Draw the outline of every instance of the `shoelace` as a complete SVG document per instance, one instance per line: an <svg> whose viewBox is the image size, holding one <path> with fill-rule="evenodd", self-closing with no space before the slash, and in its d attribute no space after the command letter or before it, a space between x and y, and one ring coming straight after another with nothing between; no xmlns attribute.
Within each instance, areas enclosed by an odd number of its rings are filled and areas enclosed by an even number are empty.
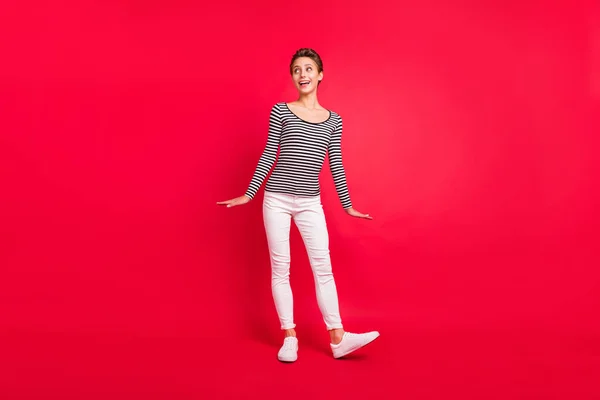
<svg viewBox="0 0 600 400"><path fill-rule="evenodd" d="M289 339L288 338L284 339L284 346L283 344L284 350L295 350L295 342L293 339Z"/></svg>
<svg viewBox="0 0 600 400"><path fill-rule="evenodd" d="M358 334L346 332L346 335L348 339L355 339L359 337L359 335Z"/></svg>
<svg viewBox="0 0 600 400"><path fill-rule="evenodd" d="M345 332L346 337L351 340L354 339L360 339L360 341L361 343L365 341L366 338L365 338L364 334L359 334L347 332Z"/></svg>

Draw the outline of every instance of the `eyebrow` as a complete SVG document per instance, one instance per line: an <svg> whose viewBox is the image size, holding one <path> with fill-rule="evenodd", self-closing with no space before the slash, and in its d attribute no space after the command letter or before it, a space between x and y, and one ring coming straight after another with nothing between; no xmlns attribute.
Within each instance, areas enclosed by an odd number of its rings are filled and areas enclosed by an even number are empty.
<svg viewBox="0 0 600 400"><path fill-rule="evenodd" d="M307 66L313 66L313 64L311 63L308 63L303 65ZM295 68L301 66L297 64L296 64L292 67Z"/></svg>

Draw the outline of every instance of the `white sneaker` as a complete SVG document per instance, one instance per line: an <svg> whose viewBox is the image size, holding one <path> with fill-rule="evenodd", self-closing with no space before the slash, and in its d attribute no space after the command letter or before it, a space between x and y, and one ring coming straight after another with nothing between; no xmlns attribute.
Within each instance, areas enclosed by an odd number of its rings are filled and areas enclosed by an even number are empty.
<svg viewBox="0 0 600 400"><path fill-rule="evenodd" d="M358 334L353 333L345 332L340 343L336 345L330 344L333 354L334 358L339 358L357 350L362 347L370 343L381 335L376 331L366 333Z"/></svg>
<svg viewBox="0 0 600 400"><path fill-rule="evenodd" d="M285 338L282 346L278 353L278 359L283 362L293 362L297 360L298 342L296 337L289 336Z"/></svg>

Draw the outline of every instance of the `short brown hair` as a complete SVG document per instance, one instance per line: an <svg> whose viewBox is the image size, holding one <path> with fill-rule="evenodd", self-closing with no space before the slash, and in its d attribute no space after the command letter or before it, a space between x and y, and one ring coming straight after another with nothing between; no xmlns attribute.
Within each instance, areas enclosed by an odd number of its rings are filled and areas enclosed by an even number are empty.
<svg viewBox="0 0 600 400"><path fill-rule="evenodd" d="M314 61L318 69L319 73L323 71L323 63L321 58L318 53L314 50L310 48L299 48L293 56L290 65L290 74L293 74L293 67L295 60L301 57L308 57ZM320 84L320 80L318 84Z"/></svg>

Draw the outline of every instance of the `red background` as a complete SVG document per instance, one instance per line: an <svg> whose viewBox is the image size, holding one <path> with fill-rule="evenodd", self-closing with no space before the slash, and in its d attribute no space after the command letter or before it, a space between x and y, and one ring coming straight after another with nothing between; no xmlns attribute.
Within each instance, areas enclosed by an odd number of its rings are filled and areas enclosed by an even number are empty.
<svg viewBox="0 0 600 400"><path fill-rule="evenodd" d="M600 395L596 379L600 370L600 274L598 270L598 108L600 96L600 9L591 2L406 2L217 2L112 0L108 1L11 2L0 5L0 185L0 351L0 393L2 398L248 398L252 392L264 398L299 395L401 398L592 398ZM343 319L348 331L381 330L381 339L346 362L331 359L326 332L317 307L310 268L297 230L292 232L292 278L301 351L297 364L281 365L274 359L281 339L270 290L270 271L261 213L262 190L251 204L228 210L214 204L244 193L265 143L269 110L275 102L295 99L287 67L295 49L306 46L315 48L324 59L324 80L319 90L320 102L344 117L343 153L354 207L375 217L374 221L355 220L342 212L327 165L322 173L322 187Z"/></svg>

